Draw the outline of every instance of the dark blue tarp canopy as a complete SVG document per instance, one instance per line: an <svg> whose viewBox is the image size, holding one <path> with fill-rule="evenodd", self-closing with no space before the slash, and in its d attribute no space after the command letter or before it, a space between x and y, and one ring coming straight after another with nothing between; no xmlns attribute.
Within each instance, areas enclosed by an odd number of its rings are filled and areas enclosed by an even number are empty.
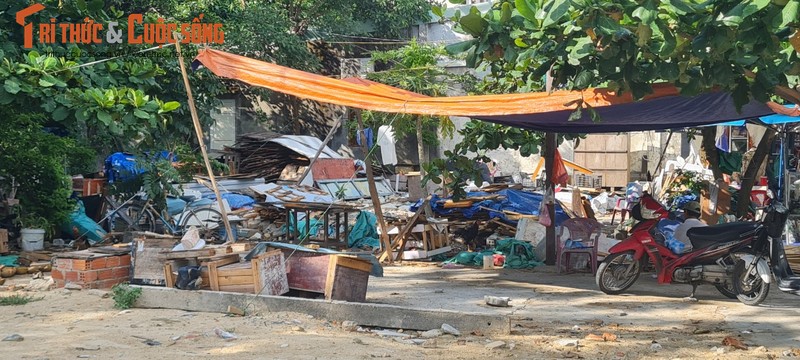
<svg viewBox="0 0 800 360"><path fill-rule="evenodd" d="M510 189L505 189L494 193L478 192L469 192L466 198L494 195L501 195L503 199L495 200L485 200L473 203L469 208L444 208L444 204L438 202L443 199L433 194L430 202L432 210L439 215L448 215L456 213L461 213L467 218L471 218L480 212L489 212L490 218L498 218L507 223L516 224L516 221L511 220L501 211L505 210L514 212L525 215L539 215L539 209L543 196L542 194ZM555 224L559 225L570 217L564 211L560 203L556 202L555 209ZM409 209L415 212L424 201L420 200ZM483 209L481 208L487 208L497 210L496 212Z"/></svg>
<svg viewBox="0 0 800 360"><path fill-rule="evenodd" d="M732 96L725 92L713 92L692 97L678 96L664 97L646 101L594 108L602 119L598 122L593 122L586 110L580 120L568 121L571 111L564 111L515 115L475 117L477 119L535 131L566 133L606 133L636 131L677 129L700 126L735 120L755 118L775 114L772 110L763 103L753 101L742 107L741 112L737 112Z"/></svg>

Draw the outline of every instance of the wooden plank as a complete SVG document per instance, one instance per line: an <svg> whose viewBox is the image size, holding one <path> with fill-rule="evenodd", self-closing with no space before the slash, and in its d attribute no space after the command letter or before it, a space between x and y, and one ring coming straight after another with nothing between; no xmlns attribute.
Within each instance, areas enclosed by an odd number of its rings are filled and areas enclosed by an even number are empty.
<svg viewBox="0 0 800 360"><path fill-rule="evenodd" d="M274 295L283 295L289 291L288 281L286 271L286 269L283 252L279 250L272 250L258 256L252 260L252 268L255 290L255 294Z"/></svg>
<svg viewBox="0 0 800 360"><path fill-rule="evenodd" d="M166 259L170 260L177 259L197 258L202 257L211 256L215 255L215 249L198 249L196 250L170 251L165 252Z"/></svg>
<svg viewBox="0 0 800 360"><path fill-rule="evenodd" d="M247 267L239 268L229 268L228 266L221 268L218 267L217 270L218 277L231 276L248 276L252 277L252 269L249 263Z"/></svg>
<svg viewBox="0 0 800 360"><path fill-rule="evenodd" d="M241 293L254 293L252 285L226 285L224 286L220 286L218 290L215 291L218 291L232 292Z"/></svg>
<svg viewBox="0 0 800 360"><path fill-rule="evenodd" d="M425 206L429 204L431 197L429 196L418 209L412 217L408 221L404 227L400 230L392 243L389 247L385 249L384 253L380 255L379 261L382 262L388 259L390 255L399 245L401 250L405 245L405 239L406 235L414 226L421 213L424 211ZM400 254L396 259L400 259L402 255Z"/></svg>
<svg viewBox="0 0 800 360"><path fill-rule="evenodd" d="M166 286L166 280L164 272L164 264L167 260L164 252L172 248L174 244L174 240L170 239L149 239L139 238L134 240L131 252L131 265L132 269L131 284Z"/></svg>
<svg viewBox="0 0 800 360"><path fill-rule="evenodd" d="M0 254L5 254L9 252L10 250L8 244L8 231L5 229L0 229Z"/></svg>
<svg viewBox="0 0 800 360"><path fill-rule="evenodd" d="M245 276L227 276L223 275L218 277L217 281L220 287L231 285L249 285L252 289L254 282L253 273L250 269L250 274Z"/></svg>
<svg viewBox="0 0 800 360"><path fill-rule="evenodd" d="M209 287L214 291L218 291L220 290L218 280L218 275L217 266L215 262L211 262L207 266L209 270Z"/></svg>
<svg viewBox="0 0 800 360"><path fill-rule="evenodd" d="M237 254L227 254L223 256L216 256L207 258L203 257L198 258L198 261L202 262L213 263L218 267L224 266L240 262L240 256Z"/></svg>
<svg viewBox="0 0 800 360"><path fill-rule="evenodd" d="M173 269L171 261L164 264L164 266L165 286L168 288L175 288L175 284L176 278L175 274L173 274Z"/></svg>

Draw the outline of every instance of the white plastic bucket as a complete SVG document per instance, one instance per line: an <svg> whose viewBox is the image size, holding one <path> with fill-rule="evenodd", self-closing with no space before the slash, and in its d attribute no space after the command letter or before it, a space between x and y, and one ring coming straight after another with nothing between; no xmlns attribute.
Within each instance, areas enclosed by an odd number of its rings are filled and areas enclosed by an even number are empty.
<svg viewBox="0 0 800 360"><path fill-rule="evenodd" d="M42 250L44 247L44 241L45 231L42 229L26 229L28 228L20 230L22 246L23 251L33 251Z"/></svg>

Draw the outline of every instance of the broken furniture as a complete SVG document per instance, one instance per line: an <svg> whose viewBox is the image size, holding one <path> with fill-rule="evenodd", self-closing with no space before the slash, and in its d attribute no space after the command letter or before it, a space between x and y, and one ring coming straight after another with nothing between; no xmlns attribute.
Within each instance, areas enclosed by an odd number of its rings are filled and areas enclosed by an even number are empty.
<svg viewBox="0 0 800 360"><path fill-rule="evenodd" d="M337 254L330 254L282 249L287 259L287 276L290 289L313 293L324 294L325 300L335 300L355 302L364 302L366 298L368 279L373 266L370 262L356 257Z"/></svg>
<svg viewBox="0 0 800 360"><path fill-rule="evenodd" d="M285 262L283 253L277 249L259 255L246 262L239 262L239 256L229 256L219 260L208 262L208 270L210 287L212 291L222 291L257 294L262 295L283 295L289 291Z"/></svg>
<svg viewBox="0 0 800 360"><path fill-rule="evenodd" d="M321 246L328 247L346 247L348 238L348 219L351 212L358 213L357 209L349 205L300 202L283 202L283 206L286 212L286 222L288 225L286 236L288 242L306 244L313 242L322 242ZM321 231L312 239L311 233L313 213L320 213L323 217L321 221L323 226ZM304 223L301 230L299 225L299 214L303 214ZM333 225L333 231L330 230Z"/></svg>
<svg viewBox="0 0 800 360"><path fill-rule="evenodd" d="M396 258L405 260L422 259L429 258L436 255L446 253L452 249L448 244L448 236L447 225L441 225L433 223L423 223L423 221L418 221L411 229L406 232L406 239L400 242L404 244L402 255L399 255L396 250L393 254ZM401 230L398 226L395 226L388 231L389 239L394 242Z"/></svg>
<svg viewBox="0 0 800 360"><path fill-rule="evenodd" d="M599 239L601 235L602 226L596 220L588 218L572 218L564 221L558 228L556 242L557 244L556 265L558 273L563 272L570 273L575 271L571 263L572 255L585 255L589 257L588 261L592 274L596 273L597 267L597 258Z"/></svg>

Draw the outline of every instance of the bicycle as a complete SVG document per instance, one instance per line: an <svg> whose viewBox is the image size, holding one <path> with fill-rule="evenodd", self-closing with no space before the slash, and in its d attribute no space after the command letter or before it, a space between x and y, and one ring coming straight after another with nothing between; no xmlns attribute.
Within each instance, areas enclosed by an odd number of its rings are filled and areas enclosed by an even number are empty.
<svg viewBox="0 0 800 360"><path fill-rule="evenodd" d="M222 215L219 211L209 206L192 206L198 199L192 196L179 196L181 200L185 201L185 205L179 214L173 217L166 210L158 211L152 204L150 199L142 201L142 195L138 194L138 201L128 201L120 205L111 198L106 196L105 200L111 209L107 216L107 224L109 232L145 231L156 232L159 222L167 234L181 236L192 227L199 229L200 237L210 243L222 239L221 229Z"/></svg>

